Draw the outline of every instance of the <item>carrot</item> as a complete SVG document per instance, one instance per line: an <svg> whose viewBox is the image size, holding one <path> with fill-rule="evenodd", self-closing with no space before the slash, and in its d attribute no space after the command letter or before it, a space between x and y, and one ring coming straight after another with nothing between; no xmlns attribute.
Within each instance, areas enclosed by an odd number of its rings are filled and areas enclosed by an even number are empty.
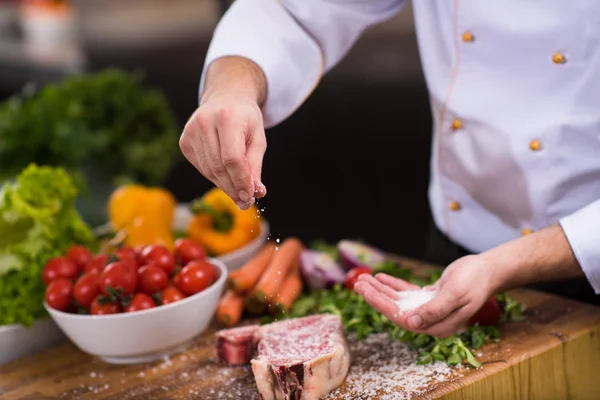
<svg viewBox="0 0 600 400"><path fill-rule="evenodd" d="M275 244L272 242L268 242L253 258L240 268L228 274L227 287L236 292L242 294L247 292L254 287L262 274L269 264L275 251Z"/></svg>
<svg viewBox="0 0 600 400"><path fill-rule="evenodd" d="M230 327L237 324L240 320L244 305L244 297L241 295L231 290L227 290L219 302L217 307L216 316L219 323L225 326Z"/></svg>
<svg viewBox="0 0 600 400"><path fill-rule="evenodd" d="M274 254L269 264L263 273L256 285L250 292L245 302L247 310L255 314L259 314L265 311L267 304L274 299L290 271L298 268L300 255L304 248L302 242L296 238L288 238L280 245L278 250Z"/></svg>
<svg viewBox="0 0 600 400"><path fill-rule="evenodd" d="M301 292L302 290L302 281L299 273L295 272L288 275L275 298L273 300L269 307L269 312L274 315L280 315L289 311L292 305Z"/></svg>

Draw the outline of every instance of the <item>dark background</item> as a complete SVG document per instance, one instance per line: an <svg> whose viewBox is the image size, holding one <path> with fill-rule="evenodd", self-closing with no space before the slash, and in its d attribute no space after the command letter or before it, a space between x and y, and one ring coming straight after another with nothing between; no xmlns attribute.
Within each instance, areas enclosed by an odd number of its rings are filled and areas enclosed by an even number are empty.
<svg viewBox="0 0 600 400"><path fill-rule="evenodd" d="M259 202L271 224L272 236L282 238L293 235L307 241L317 238L333 241L343 238L361 238L387 250L410 256L422 257L430 214L427 199L431 129L429 104L412 26L412 10L405 10L400 16L368 31L336 68L325 76L320 85L301 108L285 122L267 132L268 150L264 160L263 179L268 189L268 196ZM109 66L145 70L148 85L157 86L166 93L182 127L197 105L198 83L211 34L203 34L162 41L154 45L125 47L90 41L84 49L87 61L85 69L94 70ZM28 81L48 81L59 79L63 71L13 63L0 59L0 96L4 98L18 90ZM211 185L190 165L184 161L175 167L165 184L182 201L188 201L204 193Z"/></svg>

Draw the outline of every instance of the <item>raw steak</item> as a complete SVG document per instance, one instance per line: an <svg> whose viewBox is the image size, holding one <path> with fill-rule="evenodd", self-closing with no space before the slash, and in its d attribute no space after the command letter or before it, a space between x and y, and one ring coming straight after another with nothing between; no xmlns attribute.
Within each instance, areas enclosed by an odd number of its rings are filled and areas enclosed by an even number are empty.
<svg viewBox="0 0 600 400"><path fill-rule="evenodd" d="M317 400L336 388L343 382L350 366L350 355L343 331L340 317L332 315L315 315L307 317L281 321L262 326L259 332L258 354L251 362L255 379L261 399L266 400Z"/></svg>
<svg viewBox="0 0 600 400"><path fill-rule="evenodd" d="M239 365L248 364L255 353L258 341L259 325L250 325L241 327L223 330L217 332L217 352L219 360L229 365Z"/></svg>

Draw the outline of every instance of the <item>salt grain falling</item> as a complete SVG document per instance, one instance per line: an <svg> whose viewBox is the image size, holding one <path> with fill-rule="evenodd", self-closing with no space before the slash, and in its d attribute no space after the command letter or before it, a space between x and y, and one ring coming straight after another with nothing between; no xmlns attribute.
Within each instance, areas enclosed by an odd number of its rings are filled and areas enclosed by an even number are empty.
<svg viewBox="0 0 600 400"><path fill-rule="evenodd" d="M280 238L278 238L274 241L277 243L280 243L281 239L280 241Z"/></svg>

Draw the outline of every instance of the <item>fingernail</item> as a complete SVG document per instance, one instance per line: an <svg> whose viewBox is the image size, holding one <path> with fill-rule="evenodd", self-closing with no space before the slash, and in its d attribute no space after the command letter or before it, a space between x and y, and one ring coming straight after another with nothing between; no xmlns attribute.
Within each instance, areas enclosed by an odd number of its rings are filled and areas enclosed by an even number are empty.
<svg viewBox="0 0 600 400"><path fill-rule="evenodd" d="M414 328L417 329L419 329L423 324L423 320L421 316L417 314L416 314L412 316L411 316L409 320L410 325Z"/></svg>
<svg viewBox="0 0 600 400"><path fill-rule="evenodd" d="M241 202L246 203L248 203L250 199L249 199L250 197L247 191L245 190L241 190L239 193L239 195Z"/></svg>
<svg viewBox="0 0 600 400"><path fill-rule="evenodd" d="M264 197L266 194L267 190L265 186L262 182L259 181L256 185L256 190L258 194Z"/></svg>

